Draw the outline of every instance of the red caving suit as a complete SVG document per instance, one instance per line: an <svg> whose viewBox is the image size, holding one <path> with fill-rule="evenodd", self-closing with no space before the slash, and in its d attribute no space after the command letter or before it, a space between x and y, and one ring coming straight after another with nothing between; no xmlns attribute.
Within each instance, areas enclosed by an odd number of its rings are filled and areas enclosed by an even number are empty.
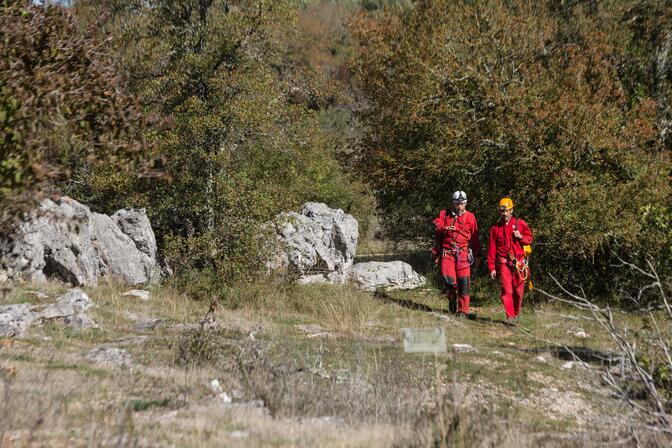
<svg viewBox="0 0 672 448"><path fill-rule="evenodd" d="M467 211L458 216L453 211L449 212L442 210L438 218L434 219L436 227L436 243L432 253L441 257L441 273L446 284L450 311L468 313L469 309L469 284L470 278L469 247L471 247L474 257L481 257L481 245L478 235L478 228L475 216L471 212Z"/></svg>
<svg viewBox="0 0 672 448"><path fill-rule="evenodd" d="M488 254L488 266L491 273L495 269L500 276L501 298L507 317L517 317L520 312L524 291L525 279L519 274L511 257L515 257L515 260L522 261L524 257L523 245L528 245L532 243L533 238L531 230L524 220L513 217L506 223L501 219L491 227ZM517 229L521 232L522 239L513 237L513 231Z"/></svg>

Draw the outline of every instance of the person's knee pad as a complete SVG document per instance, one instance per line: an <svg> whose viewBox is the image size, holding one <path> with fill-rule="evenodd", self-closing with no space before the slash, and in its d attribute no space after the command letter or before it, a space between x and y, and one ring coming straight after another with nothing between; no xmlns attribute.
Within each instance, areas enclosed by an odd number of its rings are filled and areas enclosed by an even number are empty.
<svg viewBox="0 0 672 448"><path fill-rule="evenodd" d="M458 293L462 296L468 296L469 294L469 277L458 277L457 283Z"/></svg>
<svg viewBox="0 0 672 448"><path fill-rule="evenodd" d="M447 288L450 290L455 288L455 280L453 277L444 275L443 277Z"/></svg>

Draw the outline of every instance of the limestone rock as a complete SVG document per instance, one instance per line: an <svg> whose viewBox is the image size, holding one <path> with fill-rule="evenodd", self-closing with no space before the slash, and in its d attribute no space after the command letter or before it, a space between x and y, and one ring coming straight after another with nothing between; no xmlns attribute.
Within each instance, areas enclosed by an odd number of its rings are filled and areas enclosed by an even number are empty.
<svg viewBox="0 0 672 448"><path fill-rule="evenodd" d="M0 337L22 337L25 333L35 318L33 313L29 304L11 304L13 305L0 306Z"/></svg>
<svg viewBox="0 0 672 448"><path fill-rule="evenodd" d="M78 313L73 315L65 317L63 321L66 325L77 330L82 330L94 328L100 328L100 326L95 322L87 315L82 313Z"/></svg>
<svg viewBox="0 0 672 448"><path fill-rule="evenodd" d="M456 353L477 353L478 349L474 347L467 344L460 344L456 343L451 345L451 350Z"/></svg>
<svg viewBox="0 0 672 448"><path fill-rule="evenodd" d="M90 299L86 293L79 289L75 288L70 290L65 294L58 297L56 303L48 305L40 310L36 310L34 315L37 322L42 323L55 320L71 327L79 330L91 328L98 328L98 326L85 312L91 305Z"/></svg>
<svg viewBox="0 0 672 448"><path fill-rule="evenodd" d="M331 209L326 204L309 202L304 205L300 214L294 212L284 213L278 216L280 224L276 227L279 241L284 250L275 261L269 264L269 268L276 269L282 268L296 271L304 275L319 272L342 272L350 268L353 263L358 237L358 224L355 218L339 209Z"/></svg>
<svg viewBox="0 0 672 448"><path fill-rule="evenodd" d="M33 281L44 281L48 278L56 278L76 286L96 284L100 276L111 276L132 285L148 283L156 277L156 243L145 213L125 209L115 213L115 219L96 213L92 213L88 207L70 198L63 197L55 201L48 199L41 202L37 210L21 225L16 233L0 239L0 263L3 276L10 280L22 279ZM124 228L123 232L117 222Z"/></svg>
<svg viewBox="0 0 672 448"><path fill-rule="evenodd" d="M22 223L17 234L4 240L0 249L3 267L10 279L21 278L32 281L43 281L50 277L56 277L75 285L95 285L99 275L98 264L93 242L94 237L90 221L91 213L88 207L64 196L57 203L46 198L27 222Z"/></svg>
<svg viewBox="0 0 672 448"><path fill-rule="evenodd" d="M146 254L139 251L130 237L122 232L109 216L96 213L92 213L93 226L97 235L97 242L96 246L99 258L101 274L119 279L128 284L133 285L145 284L149 283L155 264Z"/></svg>
<svg viewBox="0 0 672 448"><path fill-rule="evenodd" d="M224 392L222 388L218 379L213 379L209 384L211 391L216 394L220 394Z"/></svg>
<svg viewBox="0 0 672 448"><path fill-rule="evenodd" d="M24 337L30 325L41 325L50 321L55 321L79 330L99 327L85 312L91 305L89 297L82 291L78 289L72 289L65 294L58 297L56 302L47 305L33 306L26 304L16 304L0 307L0 337Z"/></svg>
<svg viewBox="0 0 672 448"><path fill-rule="evenodd" d="M373 291L378 288L397 289L411 289L425 284L425 279L414 271L409 264L400 261L386 262L371 262L354 264L354 260L358 236L358 224L355 218L339 209L333 209L322 203L305 203L300 214L291 212L278 215L276 230L278 240L282 249L276 259L268 263L269 269L274 270L284 269L299 274L298 282L302 284L328 283L333 284L345 284L351 282L365 290Z"/></svg>
<svg viewBox="0 0 672 448"><path fill-rule="evenodd" d="M155 236L148 218L145 209L135 209L127 208L116 211L111 217L123 233L130 237L136 246L138 250L144 253L152 259L156 259L157 251L157 246Z"/></svg>
<svg viewBox="0 0 672 448"><path fill-rule="evenodd" d="M393 261L389 262L372 262L358 263L353 266L348 274L351 281L363 289L369 291L373 291L378 288L393 289L411 289L425 285L426 281L424 277L415 272L409 264L401 261Z"/></svg>
<svg viewBox="0 0 672 448"><path fill-rule="evenodd" d="M149 300L150 296L150 295L149 291L136 289L133 289L122 294L122 297L126 297L139 299L145 301Z"/></svg>
<svg viewBox="0 0 672 448"><path fill-rule="evenodd" d="M69 304L73 306L75 310L80 311L85 311L92 305L91 300L85 292L78 288L73 288L66 293L56 298L58 304Z"/></svg>
<svg viewBox="0 0 672 448"><path fill-rule="evenodd" d="M300 284L306 285L307 284L319 284L328 283L327 279L324 275L320 274L312 274L310 275L306 275L301 277L296 281Z"/></svg>
<svg viewBox="0 0 672 448"><path fill-rule="evenodd" d="M86 359L94 363L111 366L130 366L131 362L131 358L126 350L117 348L99 347L89 352L86 356Z"/></svg>
<svg viewBox="0 0 672 448"><path fill-rule="evenodd" d="M333 271L326 274L315 274L303 275L296 281L300 284L334 284L341 285L347 283L348 279L348 271L342 272L337 271Z"/></svg>

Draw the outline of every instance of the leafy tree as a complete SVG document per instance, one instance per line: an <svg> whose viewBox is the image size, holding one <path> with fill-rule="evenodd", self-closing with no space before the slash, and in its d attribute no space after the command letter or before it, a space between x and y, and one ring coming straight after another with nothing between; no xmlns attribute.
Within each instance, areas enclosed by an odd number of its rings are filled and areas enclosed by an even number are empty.
<svg viewBox="0 0 672 448"><path fill-rule="evenodd" d="M475 210L484 229L497 218L495 206L500 196L512 195L519 213L530 221L537 235L536 272L549 270L602 291L613 284L612 252L616 252L631 259L653 258L669 273L671 251L668 225L652 224L670 216L670 153L657 130L657 104L650 96L631 97L623 86L616 50L587 3L563 15L543 3L520 1L453 2L427 0L416 3L412 11L402 15L361 15L353 28L361 48L357 65L357 81L370 103L359 115L367 130L355 151L354 164L375 190L389 234L397 238L426 239L429 219L449 201L451 191L460 188L470 193L470 208Z"/></svg>
<svg viewBox="0 0 672 448"><path fill-rule="evenodd" d="M293 93L299 87L285 65L285 50L281 44L294 25L296 10L289 1L156 0L138 3L119 2L115 13L105 25L117 38L115 45L132 81L133 89L146 108L171 120L170 129L152 134L165 163L163 169L171 181L145 180L126 182L114 173L102 170L90 179L92 201L112 207L122 200L147 207L163 248L172 264L179 269L208 270L227 280L249 275L263 268L271 250L266 224L280 211L295 208L308 199L344 207L356 199L342 171L326 147L325 135L320 128L317 113L304 102L294 100ZM102 12L106 5L94 1L77 5L83 15L95 16L96 7Z"/></svg>
<svg viewBox="0 0 672 448"><path fill-rule="evenodd" d="M4 226L14 223L14 218L34 205L34 201L52 192L56 184L64 185L75 180L78 172L89 170L96 166L105 166L120 172L144 172L145 145L139 133L147 122L136 99L124 93L124 80L117 75L118 68L98 41L89 33L80 33L69 11L59 6L37 6L30 1L10 0L0 4L0 97L0 223Z"/></svg>

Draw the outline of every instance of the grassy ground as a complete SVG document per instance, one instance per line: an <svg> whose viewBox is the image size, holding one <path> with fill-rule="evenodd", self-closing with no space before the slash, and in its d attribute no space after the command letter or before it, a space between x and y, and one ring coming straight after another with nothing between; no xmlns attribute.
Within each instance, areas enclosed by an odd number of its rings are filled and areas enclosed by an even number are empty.
<svg viewBox="0 0 672 448"><path fill-rule="evenodd" d="M627 437L631 423L627 409L600 383L600 370L607 367L595 359L613 349L611 341L587 314L552 303L525 307L519 327L507 326L492 284L484 281L474 284L474 319L459 320L446 313L446 304L437 289L371 294L335 286L257 285L226 289L220 305L207 314L209 303L196 302L165 286L152 289L149 302L120 296L125 290L113 285L86 290L96 305L89 312L101 328L77 332L55 325L34 329L27 338L0 340L0 445L5 446L450 446L609 446ZM479 351L468 353L417 354L403 353L400 328L444 328L449 344L469 344ZM47 303L65 289L58 284L17 286L6 292L0 303ZM129 365L109 366L86 361L85 355L97 346L126 349L132 360ZM641 324L637 317L618 312L616 318L635 331ZM157 327L144 330L138 323L147 318L162 319ZM40 299L28 291L38 289L49 294L50 299ZM588 363L568 365L575 355ZM216 378L222 391L210 386Z"/></svg>

